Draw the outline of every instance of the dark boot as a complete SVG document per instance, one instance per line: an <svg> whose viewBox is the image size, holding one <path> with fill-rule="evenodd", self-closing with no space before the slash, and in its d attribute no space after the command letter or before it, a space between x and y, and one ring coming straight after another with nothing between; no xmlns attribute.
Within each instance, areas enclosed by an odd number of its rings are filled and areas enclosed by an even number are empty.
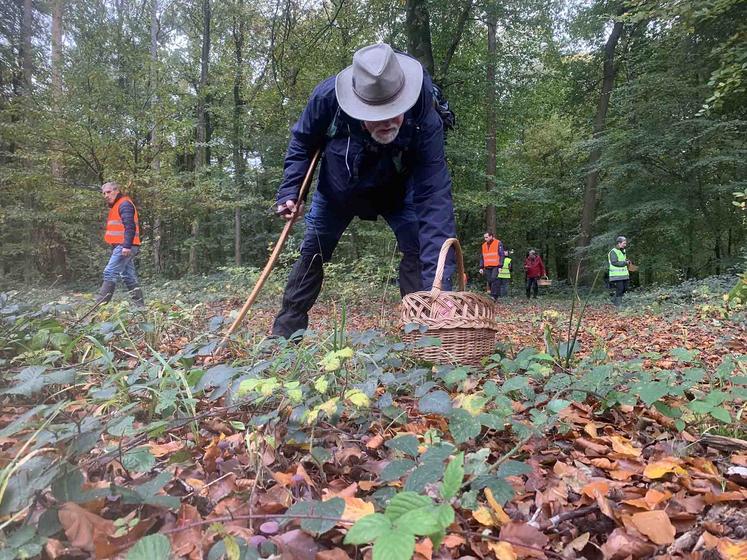
<svg viewBox="0 0 747 560"><path fill-rule="evenodd" d="M323 279L323 270L321 254L306 256L302 255L293 267L288 279L283 298L281 309L275 319L272 330L272 335L288 338L297 331L304 330L308 327L308 313L315 302L321 290Z"/></svg>
<svg viewBox="0 0 747 560"><path fill-rule="evenodd" d="M102 284L98 295L95 304L106 304L112 299L116 286L115 282L105 280Z"/></svg>
<svg viewBox="0 0 747 560"><path fill-rule="evenodd" d="M418 254L404 254L400 262L399 269L399 282L401 298L408 294L423 290L420 258Z"/></svg>
<svg viewBox="0 0 747 560"><path fill-rule="evenodd" d="M136 307L141 308L145 308L144 297L141 289L138 285L129 290L131 297Z"/></svg>

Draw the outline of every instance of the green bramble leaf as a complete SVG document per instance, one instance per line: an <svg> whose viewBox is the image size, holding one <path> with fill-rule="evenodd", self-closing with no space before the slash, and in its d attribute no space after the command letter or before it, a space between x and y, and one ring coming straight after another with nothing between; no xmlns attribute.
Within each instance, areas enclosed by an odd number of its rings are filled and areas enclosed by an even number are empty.
<svg viewBox="0 0 747 560"><path fill-rule="evenodd" d="M454 439L454 442L458 444L463 443L479 435L481 428L481 423L478 419L465 410L461 409L454 409L449 417L449 429Z"/></svg>
<svg viewBox="0 0 747 560"><path fill-rule="evenodd" d="M407 533L400 530L392 530L378 537L374 542L372 560L411 560L415 547L415 536L411 533Z"/></svg>
<svg viewBox="0 0 747 560"><path fill-rule="evenodd" d="M412 472L405 483L404 490L416 492L422 492L428 484L436 483L440 479L444 472L445 467L442 461L433 460L423 463Z"/></svg>
<svg viewBox="0 0 747 560"><path fill-rule="evenodd" d="M300 524L302 529L310 534L320 535L331 529L342 516L345 508L345 502L340 498L333 498L326 501L317 501L313 500L297 502L287 512L290 516L295 515L300 515L312 517L318 517L318 519L310 519L306 518L302 519Z"/></svg>
<svg viewBox="0 0 747 560"><path fill-rule="evenodd" d="M445 471L441 488L441 496L447 501L454 497L461 486L464 475L464 453L462 452L455 456L449 463Z"/></svg>
<svg viewBox="0 0 747 560"><path fill-rule="evenodd" d="M454 509L451 505L447 504L441 504L436 508L435 515L441 527L445 529L445 528L450 526L454 522L455 518L455 513Z"/></svg>
<svg viewBox="0 0 747 560"><path fill-rule="evenodd" d="M391 532L392 528L392 521L386 516L379 513L374 513L361 518L351 528L346 535L344 539L344 544L358 545L374 541L383 534Z"/></svg>
<svg viewBox="0 0 747 560"><path fill-rule="evenodd" d="M384 513L390 520L395 521L407 512L423 507L432 506L433 502L430 498L410 491L405 491L397 494L391 499Z"/></svg>
<svg viewBox="0 0 747 560"><path fill-rule="evenodd" d="M171 546L169 540L165 535L159 534L152 534L140 539L129 551L125 560L168 560L171 556Z"/></svg>
<svg viewBox="0 0 747 560"><path fill-rule="evenodd" d="M400 479L403 476L411 469L415 466L415 462L409 459L395 459L384 468L379 476L379 480L383 482L389 482Z"/></svg>
<svg viewBox="0 0 747 560"><path fill-rule="evenodd" d="M710 411L710 415L714 418L722 422L726 423L730 423L732 419L730 414L728 410L723 407L717 407Z"/></svg>
<svg viewBox="0 0 747 560"><path fill-rule="evenodd" d="M395 449L413 457L417 457L418 453L419 441L414 435L406 434L394 438L386 442L385 445L391 449Z"/></svg>
<svg viewBox="0 0 747 560"><path fill-rule="evenodd" d="M396 522L396 526L400 531L413 534L419 536L424 536L438 532L442 528L438 520L434 514L434 508L430 505L409 511L401 516Z"/></svg>

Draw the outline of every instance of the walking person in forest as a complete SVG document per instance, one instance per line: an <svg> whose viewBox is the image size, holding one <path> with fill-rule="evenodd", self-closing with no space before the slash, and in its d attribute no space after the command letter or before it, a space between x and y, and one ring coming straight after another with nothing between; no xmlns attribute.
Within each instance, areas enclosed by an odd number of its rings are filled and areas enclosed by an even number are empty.
<svg viewBox="0 0 747 560"><path fill-rule="evenodd" d="M615 290L612 296L612 302L615 307L620 308L622 304L623 297L629 285L629 271L628 266L631 264L626 255L627 239L623 235L616 238L616 246L612 248L608 254L608 265L609 285Z"/></svg>
<svg viewBox="0 0 747 560"><path fill-rule="evenodd" d="M96 301L97 304L106 304L111 300L115 290L117 281L122 278L132 299L138 307L144 307L144 302L135 267L134 258L138 254L141 242L138 213L134 204L130 198L122 194L117 183L113 182L108 182L101 186L101 191L109 208L104 239L112 248L111 256L103 272L103 282Z"/></svg>
<svg viewBox="0 0 747 560"><path fill-rule="evenodd" d="M511 280L511 276L513 268L512 263L511 251L507 249L504 249L504 257L502 261L502 264L498 272L498 280L499 288L498 286L499 297L508 297L508 287Z"/></svg>
<svg viewBox="0 0 747 560"><path fill-rule="evenodd" d="M274 322L271 334L287 338L308 326L308 313L319 295L323 280L323 264L329 261L343 233L354 217L370 220L382 216L394 233L402 256L399 268L400 291L402 296L432 286L442 243L456 233L451 190L451 180L446 166L442 118L435 108L432 80L418 61L407 55L395 52L386 43L363 47L354 54L352 65L317 85L299 119L292 128L284 169L284 176L276 197L277 213L286 219L302 211L303 200L298 200L301 183L316 149L323 149L323 155L317 188L305 219L307 226L299 258L290 272L280 310ZM449 259L444 277L449 277L454 269L453 259Z"/></svg>
<svg viewBox="0 0 747 560"><path fill-rule="evenodd" d="M479 273L485 276L490 292L491 297L496 301L499 296L499 286L498 275L504 256L504 249L501 241L495 238L493 232L488 231L484 233L484 243L482 243L479 267Z"/></svg>
<svg viewBox="0 0 747 560"><path fill-rule="evenodd" d="M538 297L538 279L546 275L546 271L545 266L541 258L533 248L528 253L524 263L524 269L526 277L526 296L529 300L532 292L535 299Z"/></svg>

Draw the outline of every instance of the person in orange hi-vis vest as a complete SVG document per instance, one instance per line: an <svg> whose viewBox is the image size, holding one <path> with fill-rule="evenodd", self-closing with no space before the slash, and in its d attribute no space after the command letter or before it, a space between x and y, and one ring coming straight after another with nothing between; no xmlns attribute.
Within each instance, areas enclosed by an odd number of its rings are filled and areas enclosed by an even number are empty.
<svg viewBox="0 0 747 560"><path fill-rule="evenodd" d="M495 238L493 233L488 231L484 233L484 241L481 252L479 270L480 274L484 275L488 283L491 297L496 301L499 296L499 292L498 273L503 261L504 255L504 250L501 241Z"/></svg>
<svg viewBox="0 0 747 560"><path fill-rule="evenodd" d="M139 307L144 307L144 301L142 291L140 287L134 262L134 258L138 253L141 245L139 222L137 210L132 200L120 192L118 184L114 182L108 182L101 186L101 191L109 208L104 238L105 242L112 246L112 253L108 263L103 272L103 282L96 303L107 303L111 300L115 290L117 281L122 278L128 291L134 302Z"/></svg>

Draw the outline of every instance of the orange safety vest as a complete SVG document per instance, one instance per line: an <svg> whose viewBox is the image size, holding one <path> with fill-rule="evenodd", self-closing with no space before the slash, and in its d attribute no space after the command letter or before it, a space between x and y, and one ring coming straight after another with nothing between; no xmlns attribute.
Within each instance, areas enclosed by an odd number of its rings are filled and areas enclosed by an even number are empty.
<svg viewBox="0 0 747 560"><path fill-rule="evenodd" d="M124 238L125 228L119 213L119 207L124 202L128 202L132 203L135 210L134 216L135 222L135 235L132 241L133 245L140 245L141 241L139 235L139 219L136 207L130 198L125 196L120 196L115 203L110 209L107 219L106 230L104 238L105 242L111 245L118 245L124 243Z"/></svg>
<svg viewBox="0 0 747 560"><path fill-rule="evenodd" d="M482 250L483 264L484 268L497 267L501 265L499 252L500 246L500 240L494 239L490 246L486 241L482 245Z"/></svg>

